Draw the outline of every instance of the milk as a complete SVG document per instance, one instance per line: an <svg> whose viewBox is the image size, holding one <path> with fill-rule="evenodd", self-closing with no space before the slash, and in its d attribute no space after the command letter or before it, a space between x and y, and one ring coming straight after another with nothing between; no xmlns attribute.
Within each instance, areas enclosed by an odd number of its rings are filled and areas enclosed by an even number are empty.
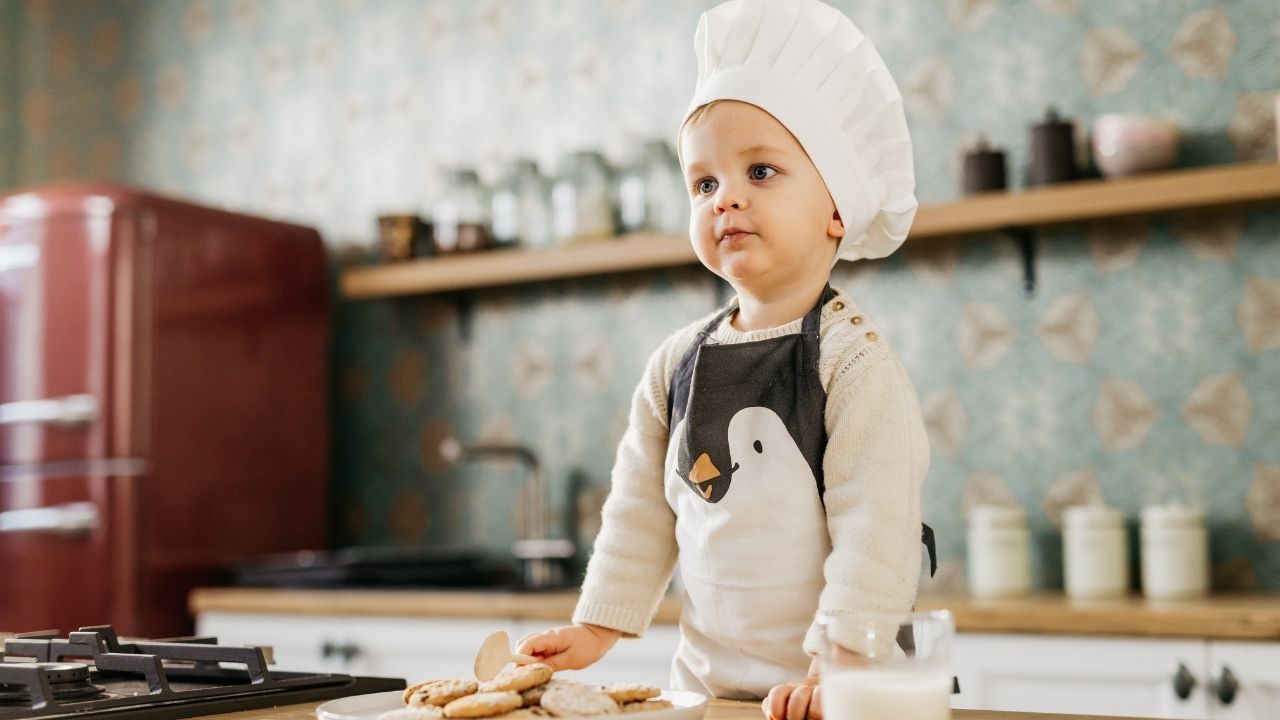
<svg viewBox="0 0 1280 720"><path fill-rule="evenodd" d="M823 717L829 720L949 720L952 682L951 676L935 673L868 670L853 670L824 674L821 679Z"/></svg>

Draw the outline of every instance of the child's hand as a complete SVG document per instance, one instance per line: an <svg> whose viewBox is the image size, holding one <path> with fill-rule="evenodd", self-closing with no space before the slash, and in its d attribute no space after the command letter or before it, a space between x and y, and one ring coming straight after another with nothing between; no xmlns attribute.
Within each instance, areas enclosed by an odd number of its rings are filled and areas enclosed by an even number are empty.
<svg viewBox="0 0 1280 720"><path fill-rule="evenodd" d="M527 636L520 641L516 653L531 655L548 664L556 671L582 669L594 663L604 656L620 637L622 632L600 626L585 624L574 624Z"/></svg>
<svg viewBox="0 0 1280 720"><path fill-rule="evenodd" d="M822 720L819 680L818 675L811 675L802 680L786 683L773 687L762 703L763 714L770 720Z"/></svg>

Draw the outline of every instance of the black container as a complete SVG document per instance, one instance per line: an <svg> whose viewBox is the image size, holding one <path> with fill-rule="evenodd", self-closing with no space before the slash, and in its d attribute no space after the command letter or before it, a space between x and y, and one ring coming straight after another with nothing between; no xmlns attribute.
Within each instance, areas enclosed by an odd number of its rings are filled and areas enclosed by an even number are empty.
<svg viewBox="0 0 1280 720"><path fill-rule="evenodd" d="M1070 181L1079 178L1075 163L1074 140L1074 128L1073 124L1060 118L1054 109L1050 108L1043 122L1032 127L1032 146L1029 185L1042 185Z"/></svg>
<svg viewBox="0 0 1280 720"><path fill-rule="evenodd" d="M1006 159L1003 151L990 145L986 140L980 138L974 148L966 153L963 160L963 191L965 195L1002 190L1006 188Z"/></svg>

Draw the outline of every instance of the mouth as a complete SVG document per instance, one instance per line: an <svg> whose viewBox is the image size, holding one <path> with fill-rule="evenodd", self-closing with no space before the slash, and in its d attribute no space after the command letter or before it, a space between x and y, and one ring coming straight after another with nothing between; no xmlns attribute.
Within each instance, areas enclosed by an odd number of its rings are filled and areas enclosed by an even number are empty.
<svg viewBox="0 0 1280 720"><path fill-rule="evenodd" d="M754 233L733 229L719 235L718 243L734 245L732 244L739 244Z"/></svg>

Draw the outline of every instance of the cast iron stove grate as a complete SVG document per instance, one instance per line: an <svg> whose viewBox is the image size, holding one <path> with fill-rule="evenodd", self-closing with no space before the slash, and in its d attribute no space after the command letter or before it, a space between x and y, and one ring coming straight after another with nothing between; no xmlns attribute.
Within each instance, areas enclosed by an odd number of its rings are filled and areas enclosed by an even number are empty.
<svg viewBox="0 0 1280 720"><path fill-rule="evenodd" d="M166 720L321 700L405 688L402 679L358 677L340 674L269 671L261 647L218 646L215 638L188 638L139 642L121 642L111 626L94 626L58 638L56 633L30 633L6 639L0 657L0 720L111 718Z"/></svg>

